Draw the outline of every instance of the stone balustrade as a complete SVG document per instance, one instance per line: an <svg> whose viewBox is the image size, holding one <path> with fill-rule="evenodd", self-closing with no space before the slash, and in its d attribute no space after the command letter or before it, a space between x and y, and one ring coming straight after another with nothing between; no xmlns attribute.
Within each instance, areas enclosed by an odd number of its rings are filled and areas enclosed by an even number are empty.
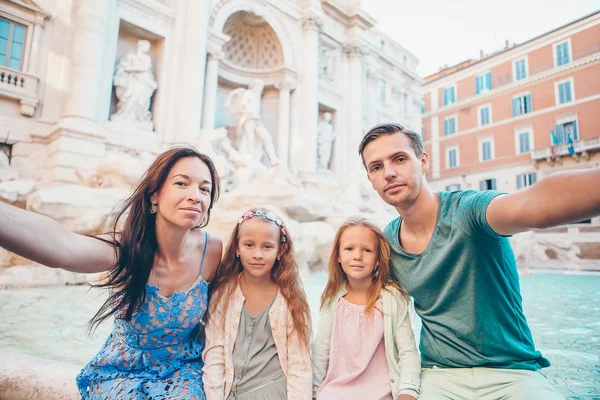
<svg viewBox="0 0 600 400"><path fill-rule="evenodd" d="M33 75L23 72L0 66L0 96L13 99L20 101L22 114L28 116L32 116L39 102L38 92L39 78Z"/></svg>
<svg viewBox="0 0 600 400"><path fill-rule="evenodd" d="M600 151L600 136L594 138L575 140L573 143L575 154L581 154L584 156L591 151ZM531 159L534 161L538 160L551 159L552 157L552 147L544 147L546 148L536 149L531 152ZM554 156L558 157L570 154L569 153L569 143L561 143L556 145Z"/></svg>

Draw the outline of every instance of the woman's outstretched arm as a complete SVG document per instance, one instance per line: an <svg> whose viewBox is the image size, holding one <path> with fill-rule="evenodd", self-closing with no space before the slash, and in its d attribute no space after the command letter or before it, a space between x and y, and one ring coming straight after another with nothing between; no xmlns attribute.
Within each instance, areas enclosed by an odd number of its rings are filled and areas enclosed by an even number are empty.
<svg viewBox="0 0 600 400"><path fill-rule="evenodd" d="M98 239L73 233L66 230L57 222L45 216L14 207L0 201L0 246L19 255L52 268L58 268L81 273L92 273L106 271L112 269L116 263L116 255L113 246Z"/></svg>

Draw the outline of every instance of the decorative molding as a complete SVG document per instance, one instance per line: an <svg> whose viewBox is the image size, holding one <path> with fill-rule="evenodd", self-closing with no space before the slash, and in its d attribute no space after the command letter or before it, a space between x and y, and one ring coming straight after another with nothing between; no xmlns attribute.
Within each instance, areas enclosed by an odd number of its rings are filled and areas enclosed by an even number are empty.
<svg viewBox="0 0 600 400"><path fill-rule="evenodd" d="M226 55L223 51L223 46L231 40L231 36L225 34L220 32L211 31L209 38L207 42L207 53L217 59L221 59Z"/></svg>
<svg viewBox="0 0 600 400"><path fill-rule="evenodd" d="M356 45L343 45L342 48L342 53L346 58L351 59L357 59L355 58L361 59L367 54L367 50L364 47Z"/></svg>
<svg viewBox="0 0 600 400"><path fill-rule="evenodd" d="M252 70L270 70L282 67L284 63L283 49L277 35L271 26L263 18L247 12L239 12L229 17L222 31L232 39L223 44L223 49L226 54L226 59L233 65ZM251 22L248 21L251 16L253 18Z"/></svg>
<svg viewBox="0 0 600 400"><path fill-rule="evenodd" d="M124 6L130 8L143 16L147 16L151 17L155 20L163 23L168 26L174 25L176 17L175 10L167 5L163 2L154 0L119 0L119 6Z"/></svg>
<svg viewBox="0 0 600 400"><path fill-rule="evenodd" d="M302 23L302 27L304 31L313 31L320 32L323 27L323 22L321 17L314 15L310 15L312 16L307 16L303 18Z"/></svg>
<svg viewBox="0 0 600 400"><path fill-rule="evenodd" d="M283 61L286 68L294 68L295 64L295 51L291 37L285 24L279 16L272 11L273 7L270 3L264 0L220 0L212 10L209 24L212 29L216 31L223 31L226 23L231 16L240 11L250 12L263 18L271 27L275 33L281 45L283 54Z"/></svg>
<svg viewBox="0 0 600 400"><path fill-rule="evenodd" d="M334 84L336 81L337 74L336 73L339 66L339 53L337 49L320 43L319 48L319 57L318 70L319 80Z"/></svg>
<svg viewBox="0 0 600 400"><path fill-rule="evenodd" d="M492 89L479 94L470 96L451 105L438 107L423 114L422 118L427 118L450 111L454 109L460 109L480 103L486 102L497 96L520 88L527 87L537 82L548 79L572 70L578 69L590 64L600 61L600 52L591 56L575 61L558 68L553 68L521 80Z"/></svg>
<svg viewBox="0 0 600 400"><path fill-rule="evenodd" d="M279 90L292 90L296 88L296 80L294 74L289 71L284 71L283 74L284 76L278 81L274 84L274 87Z"/></svg>

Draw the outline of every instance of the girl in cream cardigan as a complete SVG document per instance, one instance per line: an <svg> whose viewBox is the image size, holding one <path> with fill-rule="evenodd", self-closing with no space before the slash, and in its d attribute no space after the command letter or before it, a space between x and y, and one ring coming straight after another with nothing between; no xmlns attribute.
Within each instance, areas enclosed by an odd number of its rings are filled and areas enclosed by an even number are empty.
<svg viewBox="0 0 600 400"><path fill-rule="evenodd" d="M282 220L273 212L262 209L251 209L240 218L233 232L221 265L211 285L209 316L206 328L206 344L204 354L204 386L207 400L305 400L311 398L310 328L309 308L294 258L293 245Z"/></svg>
<svg viewBox="0 0 600 400"><path fill-rule="evenodd" d="M329 263L329 278L321 300L321 312L318 332L313 345L313 398L322 400L352 399L405 400L418 398L420 386L420 357L417 351L408 315L408 297L398 284L389 279L390 245L382 232L373 224L365 220L350 220L343 224L337 233Z"/></svg>

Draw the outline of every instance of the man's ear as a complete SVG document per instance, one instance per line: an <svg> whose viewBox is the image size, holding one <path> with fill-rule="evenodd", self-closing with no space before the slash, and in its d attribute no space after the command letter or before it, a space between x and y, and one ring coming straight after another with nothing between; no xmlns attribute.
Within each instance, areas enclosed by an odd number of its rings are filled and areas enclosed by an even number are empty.
<svg viewBox="0 0 600 400"><path fill-rule="evenodd" d="M430 166L429 157L428 153L424 152L423 152L421 156L421 165L422 173L424 174L429 170Z"/></svg>

